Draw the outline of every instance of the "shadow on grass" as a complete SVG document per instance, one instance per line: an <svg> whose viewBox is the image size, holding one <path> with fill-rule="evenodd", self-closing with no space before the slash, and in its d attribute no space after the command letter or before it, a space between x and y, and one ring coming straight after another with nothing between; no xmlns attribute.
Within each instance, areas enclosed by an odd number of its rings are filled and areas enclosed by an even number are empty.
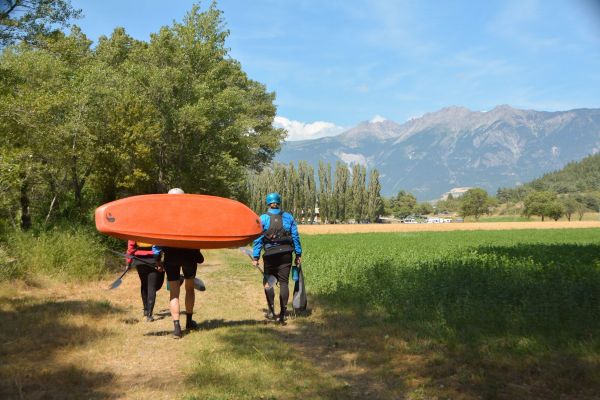
<svg viewBox="0 0 600 400"><path fill-rule="evenodd" d="M222 328L243 326L264 325L268 322L264 321L254 320L233 320L213 319L211 320L206 320L198 323L198 327L195 331L209 331ZM171 330L164 330L160 331L157 331L145 333L144 336L167 336L172 334L174 332ZM193 332L193 330L184 330L183 333L184 336Z"/></svg>
<svg viewBox="0 0 600 400"><path fill-rule="evenodd" d="M88 370L84 367L61 363L56 357L63 351L82 346L94 341L111 335L110 331L72 323L67 320L71 317L77 318L84 316L95 318L112 313L122 313L122 310L105 301L46 301L0 297L0 358L2 362L0 366L0 398L87 398L96 399L109 397L102 389L109 386L114 377L111 373L99 373Z"/></svg>

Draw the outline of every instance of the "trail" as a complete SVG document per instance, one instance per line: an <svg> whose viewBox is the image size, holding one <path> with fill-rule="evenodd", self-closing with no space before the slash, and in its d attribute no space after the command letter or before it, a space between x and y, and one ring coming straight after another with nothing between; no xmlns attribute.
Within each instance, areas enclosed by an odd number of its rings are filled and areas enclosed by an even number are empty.
<svg viewBox="0 0 600 400"><path fill-rule="evenodd" d="M16 287L0 285L0 355L4 360L0 369L0 398L52 399L74 398L123 399L177 399L191 393L203 398L256 398L254 393L266 391L276 398L286 395L289 376L275 376L252 385L252 377L264 375L269 370L285 371L292 365L290 372L305 375L305 382L297 394L317 398L357 398L365 379L363 373L352 374L358 371L356 361L340 348L334 349L318 314L302 318L290 317L286 326L266 322L263 317L264 301L260 275L240 256L231 251L206 252L206 264L199 266L198 275L207 285L207 292L196 292L196 309L193 317L200 323L200 330L186 333L183 339L177 341L171 337L172 322L168 311L168 293L164 288L159 291L155 311L156 321L150 323L143 321L138 278L135 270L129 272L119 289L106 290L113 277L104 281L84 284L65 284L47 280L34 287L21 284Z"/></svg>

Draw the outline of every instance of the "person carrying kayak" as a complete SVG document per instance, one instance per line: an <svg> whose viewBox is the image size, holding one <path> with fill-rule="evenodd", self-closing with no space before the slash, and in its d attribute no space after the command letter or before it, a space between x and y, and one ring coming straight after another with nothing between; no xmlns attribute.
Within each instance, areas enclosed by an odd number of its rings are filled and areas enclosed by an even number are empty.
<svg viewBox="0 0 600 400"><path fill-rule="evenodd" d="M183 271L185 292L186 330L190 330L197 329L198 325L192 318L195 302L194 279L196 277L197 265L204 262L204 258L200 250L169 247L156 247L156 249L162 253L163 257L162 265L167 275L170 293L170 301L169 306L174 325L173 338L182 338L182 330L180 324L180 306L179 302L180 286L180 272ZM183 190L179 188L173 188L168 191L168 194L184 194Z"/></svg>
<svg viewBox="0 0 600 400"><path fill-rule="evenodd" d="M274 305L275 293L275 283L279 281L280 291L280 312L278 318L280 323L284 324L289 296L289 277L292 264L292 252L295 252L295 264L300 266L302 250L296 222L291 214L280 209L281 203L281 196L277 193L271 193L266 196L267 213L260 216L263 232L253 243L253 258L255 266L258 266L261 253L263 251L264 274L263 283L268 309L266 318L275 319Z"/></svg>
<svg viewBox="0 0 600 400"><path fill-rule="evenodd" d="M141 284L141 296L143 304L143 314L148 322L154 321L153 312L157 291L163 286L165 273L155 258L155 251L152 244L129 240L126 254L136 258L127 258L127 262L130 267L135 267L139 276Z"/></svg>

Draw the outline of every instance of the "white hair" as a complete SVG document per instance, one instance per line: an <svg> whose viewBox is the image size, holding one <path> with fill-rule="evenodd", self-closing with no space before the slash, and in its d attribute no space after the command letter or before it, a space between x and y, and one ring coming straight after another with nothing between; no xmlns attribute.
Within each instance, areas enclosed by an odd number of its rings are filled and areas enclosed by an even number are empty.
<svg viewBox="0 0 600 400"><path fill-rule="evenodd" d="M182 189L178 188L173 188L168 191L168 194L185 194L185 193Z"/></svg>

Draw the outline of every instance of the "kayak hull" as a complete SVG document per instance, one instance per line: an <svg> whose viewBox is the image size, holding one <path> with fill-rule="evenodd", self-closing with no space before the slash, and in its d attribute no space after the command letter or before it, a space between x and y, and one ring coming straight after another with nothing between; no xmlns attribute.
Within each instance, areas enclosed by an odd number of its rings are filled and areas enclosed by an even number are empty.
<svg viewBox="0 0 600 400"><path fill-rule="evenodd" d="M251 242L263 232L259 217L245 205L237 201L216 196L183 194L154 194L128 197L102 205L95 210L96 229L100 232L115 237L127 240L133 240L162 246L195 249L214 249L241 246Z"/></svg>

